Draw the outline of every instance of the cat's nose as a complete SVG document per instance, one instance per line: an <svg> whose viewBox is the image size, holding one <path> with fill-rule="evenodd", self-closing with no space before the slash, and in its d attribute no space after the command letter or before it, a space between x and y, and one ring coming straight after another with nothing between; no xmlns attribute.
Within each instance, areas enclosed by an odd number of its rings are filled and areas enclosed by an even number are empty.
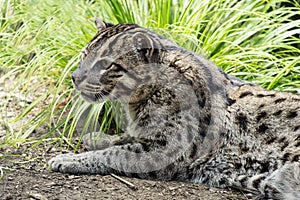
<svg viewBox="0 0 300 200"><path fill-rule="evenodd" d="M81 80L79 76L74 72L73 74L72 72L72 79L73 83L77 86L80 82Z"/></svg>

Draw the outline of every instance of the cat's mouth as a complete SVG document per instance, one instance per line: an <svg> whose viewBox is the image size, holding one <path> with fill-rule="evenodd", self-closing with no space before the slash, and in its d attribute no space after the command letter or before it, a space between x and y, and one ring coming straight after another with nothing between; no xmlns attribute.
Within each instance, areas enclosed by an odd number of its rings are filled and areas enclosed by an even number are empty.
<svg viewBox="0 0 300 200"><path fill-rule="evenodd" d="M81 90L81 95L83 98L85 100L89 102L95 103L96 102L101 102L105 100L106 99L108 98L106 98L110 93L108 91L104 90L96 93L82 92Z"/></svg>

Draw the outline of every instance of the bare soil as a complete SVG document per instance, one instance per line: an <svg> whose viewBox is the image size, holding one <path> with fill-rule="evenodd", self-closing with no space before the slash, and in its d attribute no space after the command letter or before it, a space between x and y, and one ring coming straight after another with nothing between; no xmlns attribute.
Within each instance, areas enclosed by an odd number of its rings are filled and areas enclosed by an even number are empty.
<svg viewBox="0 0 300 200"><path fill-rule="evenodd" d="M207 187L190 183L176 182L151 181L125 177L122 178L133 184L134 188L131 187L110 175L105 176L95 175L83 175L77 176L52 172L47 165L47 161L52 157L61 153L66 153L68 148L66 144L52 143L46 140L35 146L29 143L20 145L19 147L15 147L8 145L3 145L11 128L17 130L21 128L22 123L17 123L12 127L8 127L0 123L0 199L34 199L38 200L55 199L142 199L200 199L207 200L236 199L248 199L244 194L233 191ZM2 111L0 118L7 117L13 119L21 109L25 108L29 100L19 95L9 96L10 91L6 85L10 85L13 80L9 80L8 83L0 83L0 107L4 105L4 101L7 102L5 113ZM48 131L42 127L31 136L33 140L38 139ZM84 151L83 146L78 151Z"/></svg>
<svg viewBox="0 0 300 200"><path fill-rule="evenodd" d="M48 199L197 199L210 200L233 199L247 199L244 195L231 191L207 187L190 183L176 182L151 181L125 177L122 178L133 184L135 188L131 187L110 175L106 176L94 175L83 175L77 176L53 172L47 167L47 162L51 157L61 153L61 148L56 148L48 144L41 143L37 147L24 150L12 148L1 149L1 154L4 155L0 161L0 165L3 171L3 175L0 186L0 199L39 199L43 200Z"/></svg>

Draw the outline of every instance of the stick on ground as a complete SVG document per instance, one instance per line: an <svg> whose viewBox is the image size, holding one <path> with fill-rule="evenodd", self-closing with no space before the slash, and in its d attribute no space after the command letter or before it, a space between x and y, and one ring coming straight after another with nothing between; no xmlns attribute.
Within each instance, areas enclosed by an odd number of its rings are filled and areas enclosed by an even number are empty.
<svg viewBox="0 0 300 200"><path fill-rule="evenodd" d="M135 185L124 179L114 174L110 174L110 175L120 181L125 184L130 188L134 190L137 190L138 189Z"/></svg>

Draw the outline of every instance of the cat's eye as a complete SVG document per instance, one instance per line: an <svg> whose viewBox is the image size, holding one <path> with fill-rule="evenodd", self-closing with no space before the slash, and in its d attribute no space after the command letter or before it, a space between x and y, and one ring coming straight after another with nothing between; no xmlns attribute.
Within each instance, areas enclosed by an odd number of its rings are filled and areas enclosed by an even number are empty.
<svg viewBox="0 0 300 200"><path fill-rule="evenodd" d="M100 72L104 73L104 71L105 71L112 66L113 62L109 59L105 58L101 58L103 59L98 60L93 64L92 69L98 72Z"/></svg>
<svg viewBox="0 0 300 200"><path fill-rule="evenodd" d="M110 61L106 59L103 59L99 61L101 66L104 66L102 67L106 69L108 66L109 66L111 62Z"/></svg>

